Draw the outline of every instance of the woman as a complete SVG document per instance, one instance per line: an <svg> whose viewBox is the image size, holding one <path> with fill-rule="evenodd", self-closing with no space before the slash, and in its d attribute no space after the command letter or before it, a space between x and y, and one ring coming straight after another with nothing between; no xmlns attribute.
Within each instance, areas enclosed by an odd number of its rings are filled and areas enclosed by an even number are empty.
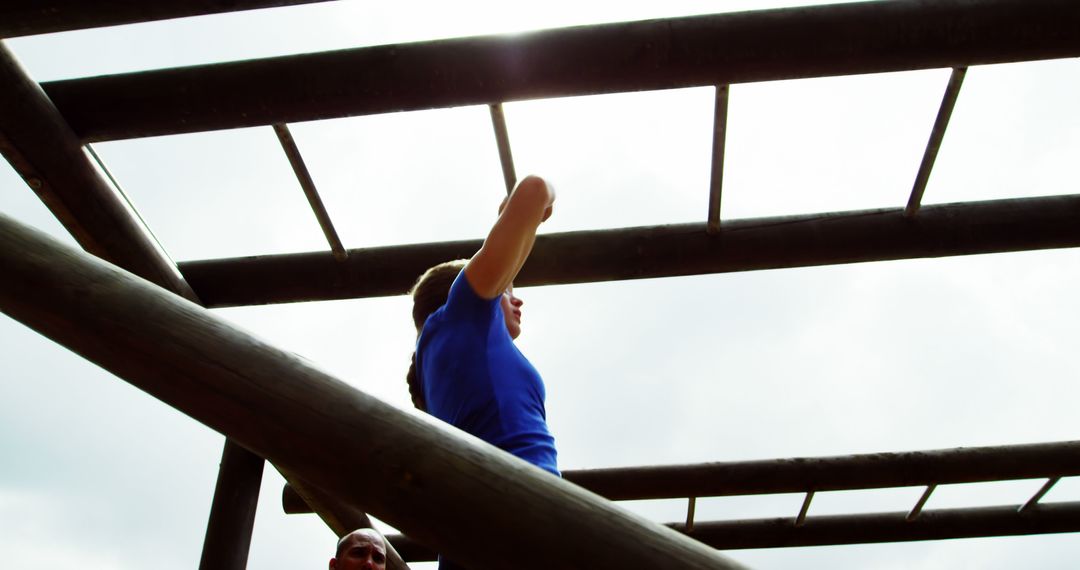
<svg viewBox="0 0 1080 570"><path fill-rule="evenodd" d="M413 319L419 336L408 376L409 390L416 407L558 476L554 441L547 427L544 404L545 390L540 376L512 342L520 334L522 301L513 294L512 283L532 250L538 226L551 215L555 191L540 177L530 176L521 181L500 206L498 218L480 250L470 259L439 264L423 274L413 288Z"/></svg>

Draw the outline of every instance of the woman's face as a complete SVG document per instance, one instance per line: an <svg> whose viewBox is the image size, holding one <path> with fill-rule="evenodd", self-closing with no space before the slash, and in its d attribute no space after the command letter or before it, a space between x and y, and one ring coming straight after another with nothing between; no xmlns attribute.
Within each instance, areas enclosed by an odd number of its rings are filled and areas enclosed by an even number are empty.
<svg viewBox="0 0 1080 570"><path fill-rule="evenodd" d="M503 312L507 329L511 338L515 339L521 334L521 308L523 301L515 296L513 292L512 284L501 296L500 304Z"/></svg>

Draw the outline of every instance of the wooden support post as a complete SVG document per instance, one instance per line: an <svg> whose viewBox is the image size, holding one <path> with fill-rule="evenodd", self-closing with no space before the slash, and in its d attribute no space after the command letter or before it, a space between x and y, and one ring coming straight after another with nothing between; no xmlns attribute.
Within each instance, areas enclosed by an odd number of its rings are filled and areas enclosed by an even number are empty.
<svg viewBox="0 0 1080 570"><path fill-rule="evenodd" d="M209 311L5 216L0 219L0 310L278 465L350 504L359 506L468 567L540 569L667 567L675 560L682 569L740 567L710 548L669 529L629 513L600 498L481 441L424 416L399 410L345 384L291 353L266 344Z"/></svg>
<svg viewBox="0 0 1080 570"><path fill-rule="evenodd" d="M37 84L30 79L7 48L0 43L0 123L0 150L44 203L88 252L110 261L192 302L200 302L171 260L151 237L132 207L107 180L100 176L76 137ZM246 565L260 486L263 459L227 440L211 510L201 565L202 569L243 570Z"/></svg>
<svg viewBox="0 0 1080 570"><path fill-rule="evenodd" d="M258 498L260 489L258 483L261 479L265 460L231 441L226 440L224 447L200 561L199 570L242 570L246 568Z"/></svg>

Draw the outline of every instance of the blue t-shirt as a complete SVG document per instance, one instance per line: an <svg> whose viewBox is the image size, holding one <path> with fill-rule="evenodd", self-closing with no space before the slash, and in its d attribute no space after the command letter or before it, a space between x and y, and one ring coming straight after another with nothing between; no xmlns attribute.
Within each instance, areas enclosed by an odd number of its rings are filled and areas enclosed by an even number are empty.
<svg viewBox="0 0 1080 570"><path fill-rule="evenodd" d="M430 414L558 476L555 445L546 423L544 384L537 371L516 347L507 330L499 298L485 300L477 295L461 271L451 287L447 303L430 315L417 342L416 356L417 373Z"/></svg>

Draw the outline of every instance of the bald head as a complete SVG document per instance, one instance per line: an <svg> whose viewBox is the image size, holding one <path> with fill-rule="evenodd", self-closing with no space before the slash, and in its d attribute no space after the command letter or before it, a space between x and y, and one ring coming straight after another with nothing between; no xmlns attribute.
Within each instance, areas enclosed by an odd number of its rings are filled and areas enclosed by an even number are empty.
<svg viewBox="0 0 1080 570"><path fill-rule="evenodd" d="M386 545L381 535L373 529L358 529L342 537L338 543L335 557L330 560L329 566L330 570L386 570Z"/></svg>

